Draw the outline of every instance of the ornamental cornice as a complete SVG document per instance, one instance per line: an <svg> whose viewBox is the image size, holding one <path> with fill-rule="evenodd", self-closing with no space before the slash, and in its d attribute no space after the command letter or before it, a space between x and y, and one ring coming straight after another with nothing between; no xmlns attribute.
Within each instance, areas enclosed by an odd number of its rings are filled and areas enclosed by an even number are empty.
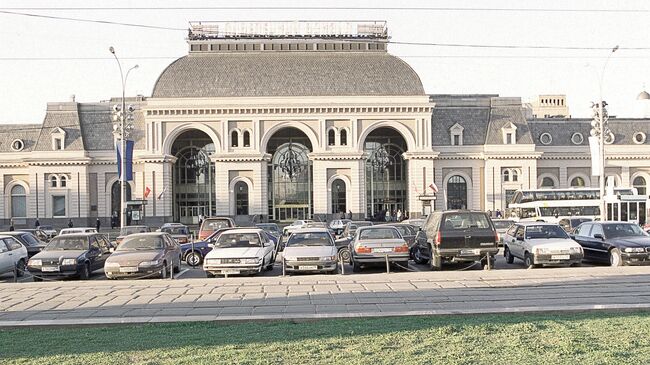
<svg viewBox="0 0 650 365"><path fill-rule="evenodd" d="M440 152L426 151L418 151L410 152L408 151L403 154L404 159L407 160L428 160L435 159L439 156Z"/></svg>
<svg viewBox="0 0 650 365"><path fill-rule="evenodd" d="M433 108L432 106L420 106L404 105L402 106L320 106L308 107L304 106L296 107L239 107L217 108L204 108L200 107L192 108L170 108L158 107L149 109L145 108L144 112L147 117L156 117L201 116L212 115L216 116L249 115L298 115L347 114L394 114L417 113L430 115Z"/></svg>
<svg viewBox="0 0 650 365"><path fill-rule="evenodd" d="M313 153L309 153L309 159L313 161L341 160L363 160L367 159L366 153L360 152L338 153L317 153L311 152Z"/></svg>
<svg viewBox="0 0 650 365"><path fill-rule="evenodd" d="M214 162L264 162L270 160L270 154L239 154L229 153L227 154L216 154L211 156L211 160Z"/></svg>

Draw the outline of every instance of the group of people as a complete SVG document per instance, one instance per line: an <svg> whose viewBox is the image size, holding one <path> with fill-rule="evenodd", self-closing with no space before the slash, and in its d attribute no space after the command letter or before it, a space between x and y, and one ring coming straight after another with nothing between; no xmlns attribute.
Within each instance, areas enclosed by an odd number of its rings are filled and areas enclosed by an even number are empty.
<svg viewBox="0 0 650 365"><path fill-rule="evenodd" d="M493 213L491 210L487 210L488 215L492 218L503 218L502 210L498 209Z"/></svg>
<svg viewBox="0 0 650 365"><path fill-rule="evenodd" d="M400 222L409 218L407 212L402 212L400 208L396 210L383 210L376 212L373 217L372 216L373 221Z"/></svg>
<svg viewBox="0 0 650 365"><path fill-rule="evenodd" d="M96 226L97 232L100 232L101 222L100 218L96 218ZM15 231L15 223L13 219L11 219L10 222L9 231ZM41 225L40 220L37 218L34 223L34 227L35 229L39 229ZM74 226L73 220L69 219L67 226L69 228L73 228ZM112 217L111 219L111 228L115 228L115 225Z"/></svg>

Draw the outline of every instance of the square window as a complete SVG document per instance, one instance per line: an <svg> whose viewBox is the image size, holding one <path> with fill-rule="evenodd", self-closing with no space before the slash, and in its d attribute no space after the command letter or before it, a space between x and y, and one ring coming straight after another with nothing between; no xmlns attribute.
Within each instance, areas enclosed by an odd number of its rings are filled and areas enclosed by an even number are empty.
<svg viewBox="0 0 650 365"><path fill-rule="evenodd" d="M52 199L52 208L53 216L56 217L65 217L66 215L66 201L65 196L53 196Z"/></svg>

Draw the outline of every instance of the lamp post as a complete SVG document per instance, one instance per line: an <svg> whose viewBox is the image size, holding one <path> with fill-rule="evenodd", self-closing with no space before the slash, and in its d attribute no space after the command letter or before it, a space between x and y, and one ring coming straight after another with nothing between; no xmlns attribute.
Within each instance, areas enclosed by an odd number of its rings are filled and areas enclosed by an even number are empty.
<svg viewBox="0 0 650 365"><path fill-rule="evenodd" d="M115 52L115 48L111 46L109 50L117 62L120 73L122 86L122 94L121 105L117 104L113 106L113 133L120 138L121 152L119 162L121 167L120 186L120 228L126 227L126 186L127 182L126 175L126 141L133 127L134 114L135 109L133 105L126 106L125 101L125 87L128 76L131 71L138 68L137 64L132 67L124 74L119 60Z"/></svg>
<svg viewBox="0 0 650 365"><path fill-rule="evenodd" d="M594 120L592 123L591 135L599 137L599 182L600 204L600 220L605 222L606 218L605 185L605 145L606 137L610 135L611 132L607 125L608 118L606 109L607 103L603 101L602 86L606 68L612 55L618 50L619 46L617 44L609 54L602 68L599 81L599 103L592 105L594 112Z"/></svg>

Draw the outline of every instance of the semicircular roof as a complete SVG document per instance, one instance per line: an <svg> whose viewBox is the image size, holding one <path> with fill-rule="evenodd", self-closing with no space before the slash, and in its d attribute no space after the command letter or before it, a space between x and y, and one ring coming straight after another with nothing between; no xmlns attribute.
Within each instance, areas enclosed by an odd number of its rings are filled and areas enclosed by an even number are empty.
<svg viewBox="0 0 650 365"><path fill-rule="evenodd" d="M205 55L191 55L180 58L168 66L159 77L152 92L152 97L167 98L221 97L269 97L292 96L377 96L424 95L424 90L419 77L413 69L401 59L384 52L272 52L267 53L224 53Z"/></svg>

